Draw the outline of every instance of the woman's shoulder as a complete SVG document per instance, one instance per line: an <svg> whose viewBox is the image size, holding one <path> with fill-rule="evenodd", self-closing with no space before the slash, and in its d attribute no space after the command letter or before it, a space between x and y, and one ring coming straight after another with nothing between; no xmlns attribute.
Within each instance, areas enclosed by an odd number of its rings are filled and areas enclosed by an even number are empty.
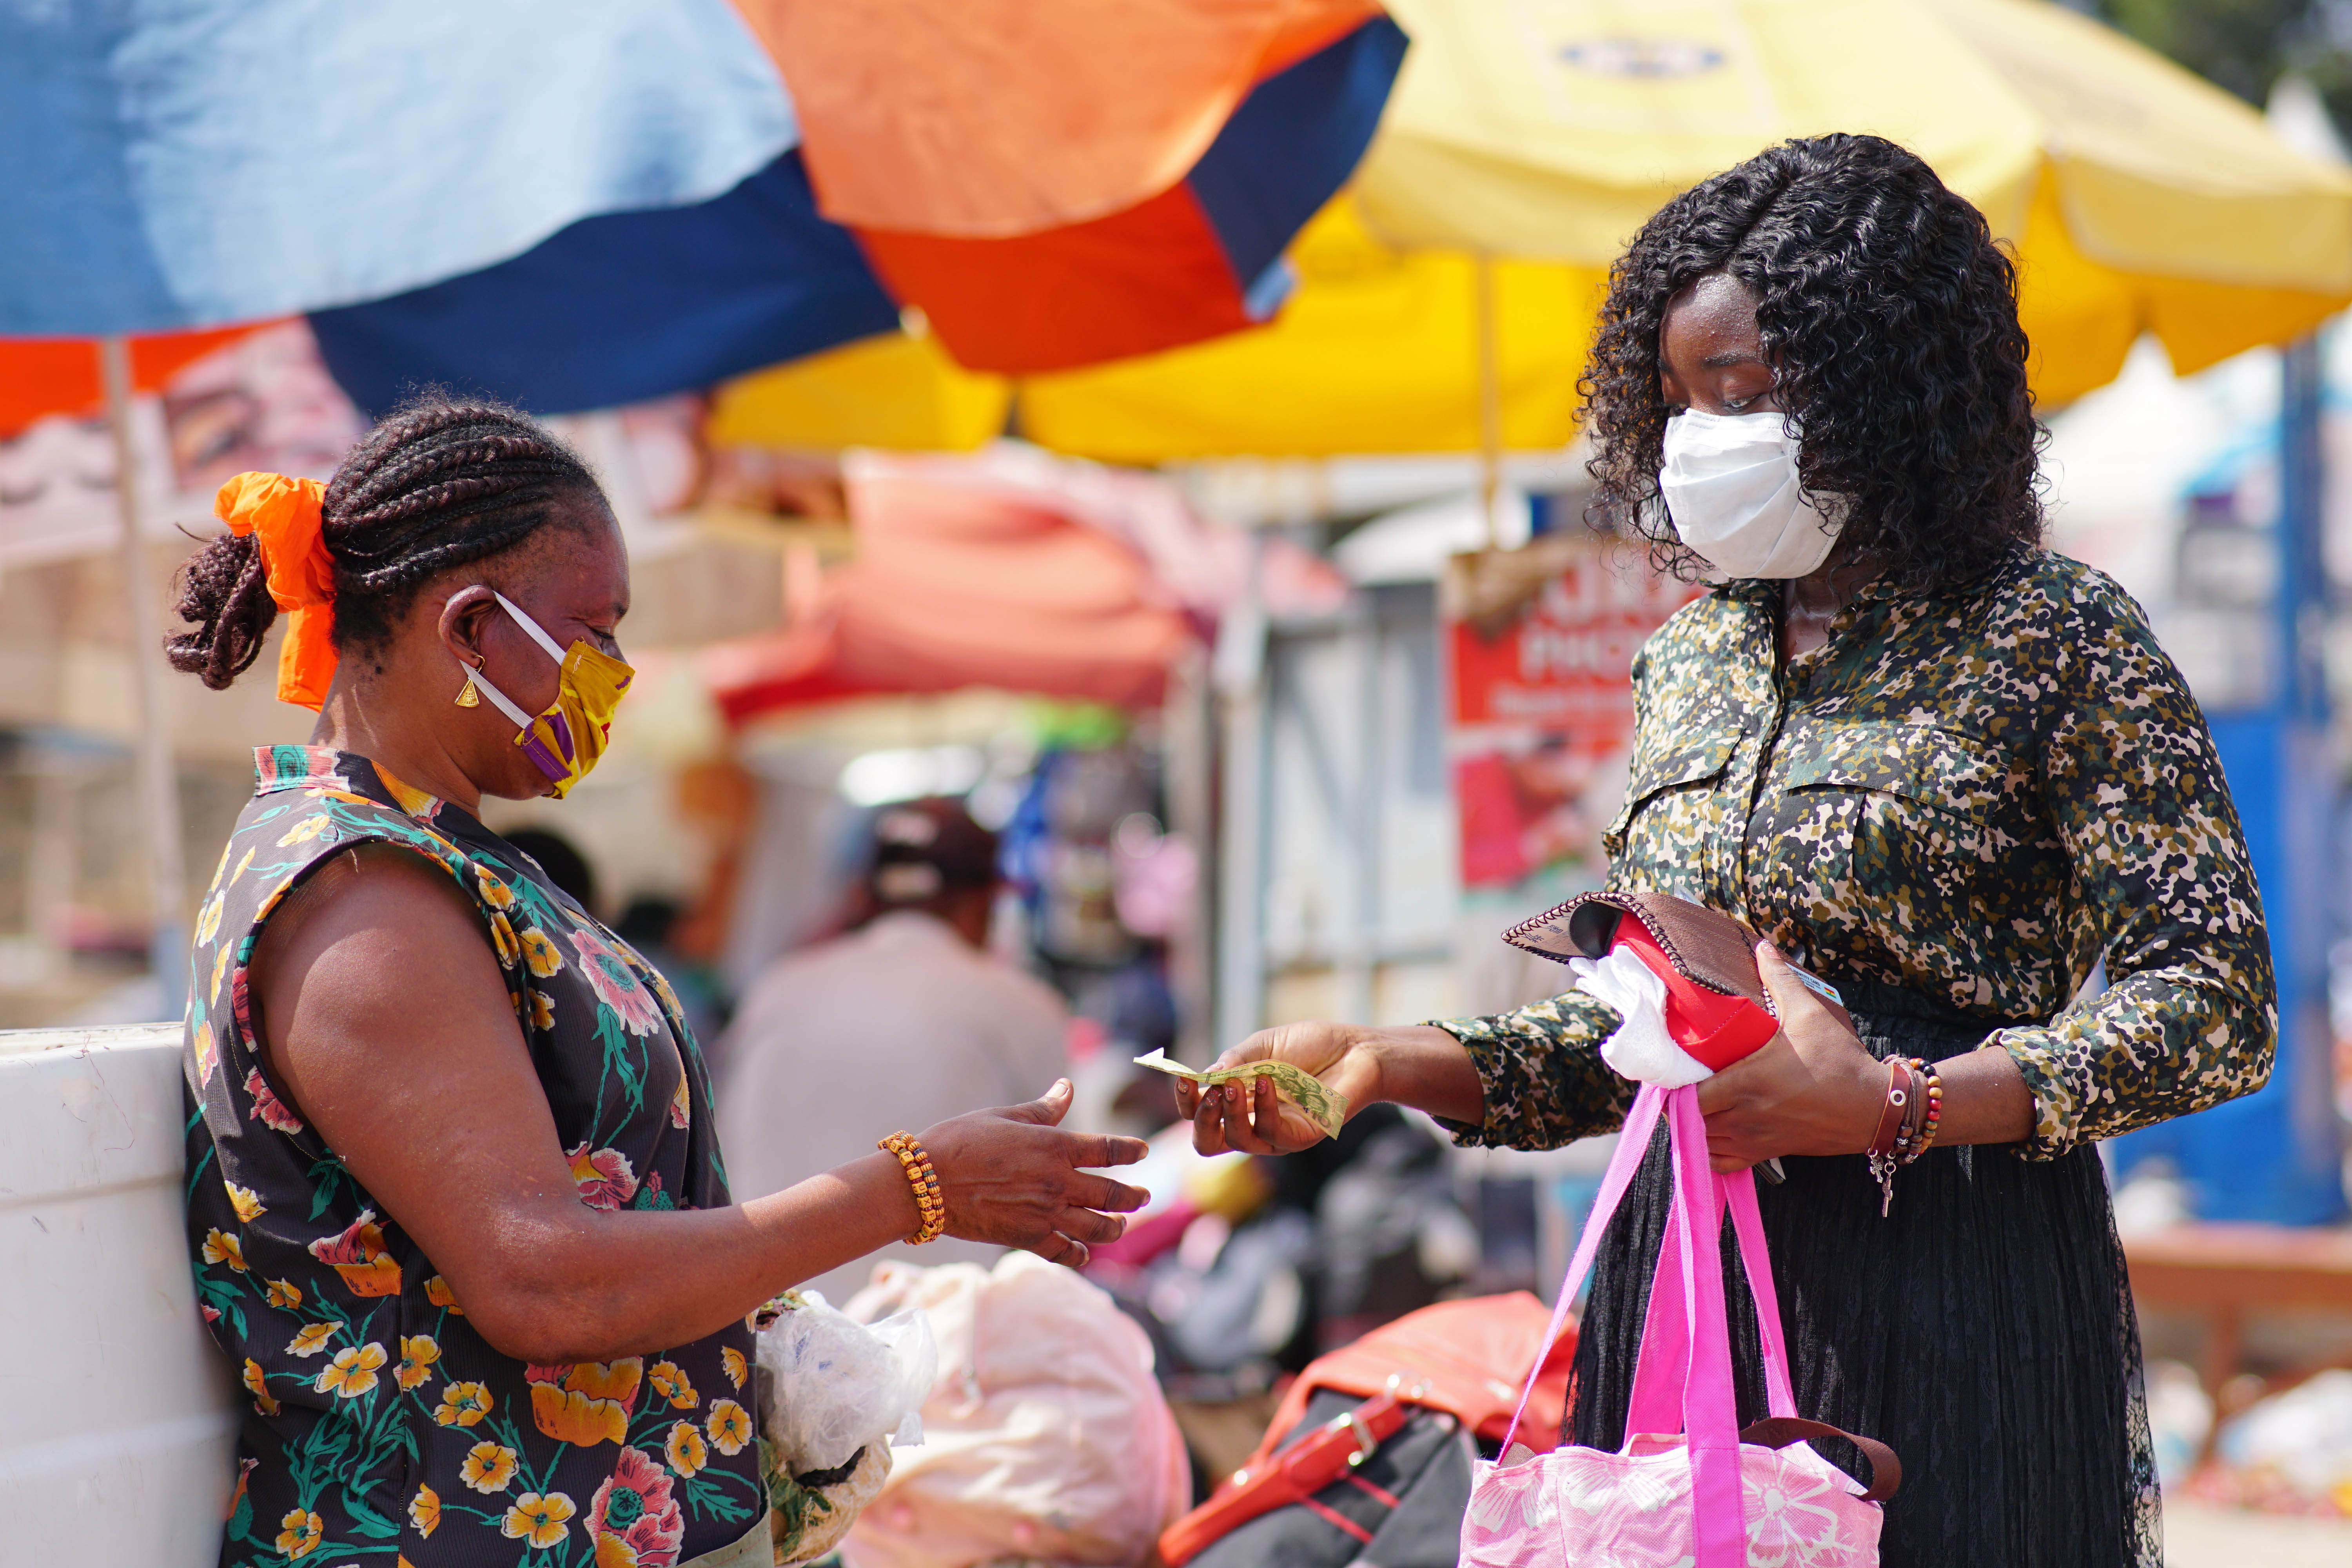
<svg viewBox="0 0 2352 1568"><path fill-rule="evenodd" d="M2116 579L2097 568L2046 547L2021 552L2001 567L1975 593L1962 596L1978 604L1988 633L1999 637L2057 642L2078 649L2088 640L2152 641L2146 613Z"/></svg>
<svg viewBox="0 0 2352 1568"><path fill-rule="evenodd" d="M435 810L420 816L365 758L314 746L264 746L257 751L255 794L239 815L199 911L195 935L200 947L223 933L258 932L297 888L309 883L333 857L382 847L406 851L471 890L480 868Z"/></svg>
<svg viewBox="0 0 2352 1568"><path fill-rule="evenodd" d="M452 865L467 857L444 817L448 809L441 800L402 784L363 756L319 747L282 745L257 749L255 794L240 817L234 837L258 837L276 826L283 847L317 844L324 849L355 838L375 838L407 844Z"/></svg>
<svg viewBox="0 0 2352 1568"><path fill-rule="evenodd" d="M2158 641L2145 611L2114 576L2053 550L2039 549L2016 556L1991 582L1955 605L1950 622L1934 629L1941 647L1969 653L1988 677L1967 683L1970 693L2007 693L2000 702L2021 700L2039 711L2046 723L2098 712L2137 722L2197 723L2195 702L2181 676Z"/></svg>

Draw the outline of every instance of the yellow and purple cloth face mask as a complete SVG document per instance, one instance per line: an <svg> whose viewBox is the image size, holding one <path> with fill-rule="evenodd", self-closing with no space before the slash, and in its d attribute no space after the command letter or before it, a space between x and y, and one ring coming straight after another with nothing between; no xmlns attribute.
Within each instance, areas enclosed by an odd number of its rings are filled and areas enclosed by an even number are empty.
<svg viewBox="0 0 2352 1568"><path fill-rule="evenodd" d="M519 730L515 742L551 782L551 793L559 799L593 769L608 743L612 716L634 678L633 667L580 641L564 649L511 601L492 590L499 605L559 666L559 689L555 702L539 715L530 715L477 671L472 682Z"/></svg>

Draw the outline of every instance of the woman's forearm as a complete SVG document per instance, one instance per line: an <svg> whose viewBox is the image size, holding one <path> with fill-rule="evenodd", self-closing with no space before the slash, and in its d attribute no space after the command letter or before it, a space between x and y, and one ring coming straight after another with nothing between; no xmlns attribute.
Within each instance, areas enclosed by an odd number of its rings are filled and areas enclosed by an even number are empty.
<svg viewBox="0 0 2352 1568"><path fill-rule="evenodd" d="M481 928L445 873L407 853L386 851L320 896L252 962L268 1077L362 1192L446 1281L478 1333L504 1354L541 1363L606 1359L688 1343L736 1321L780 1290L861 1257L918 1229L920 1215L898 1161L877 1152L778 1194L712 1209L596 1208L565 1152L581 1134L562 1135ZM1109 1241L1146 1195L1096 1172L1142 1158L1140 1142L1062 1131L1070 1090L1066 1081L1030 1105L970 1113L923 1131L954 1236L1026 1247L1054 1260L1084 1263L1086 1243Z"/></svg>
<svg viewBox="0 0 2352 1568"><path fill-rule="evenodd" d="M457 1288L475 1327L497 1350L521 1361L548 1363L603 1361L687 1344L735 1322L782 1289L849 1262L914 1231L920 1218L903 1170L894 1157L877 1152L766 1196L719 1209L685 1211L591 1210L563 1194L540 1212L509 1219L508 1264L496 1286L481 1292Z"/></svg>
<svg viewBox="0 0 2352 1568"><path fill-rule="evenodd" d="M1943 1145L2020 1143L2032 1133L2035 1113L2035 1102L2013 1058L2000 1047L1989 1046L1933 1064L1942 1085L1942 1110L1936 1142Z"/></svg>
<svg viewBox="0 0 2352 1568"><path fill-rule="evenodd" d="M1483 1123L1486 1112L1484 1086L1466 1050L1456 1037L1435 1026L1423 1025L1363 1030L1363 1046L1371 1051L1380 1068L1380 1099L1424 1111L1433 1116L1474 1126Z"/></svg>

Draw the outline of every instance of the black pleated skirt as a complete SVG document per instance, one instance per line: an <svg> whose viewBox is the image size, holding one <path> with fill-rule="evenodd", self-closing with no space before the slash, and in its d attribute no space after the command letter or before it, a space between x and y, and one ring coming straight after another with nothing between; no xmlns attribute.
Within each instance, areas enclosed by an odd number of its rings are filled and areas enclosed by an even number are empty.
<svg viewBox="0 0 2352 1568"><path fill-rule="evenodd" d="M2139 1337L2102 1165L2091 1146L2053 1162L2025 1162L2006 1147L1937 1148L1897 1174L1892 1213L1881 1218L1879 1190L1860 1156L1784 1159L1786 1184L1757 1183L1791 1362L1798 1413L1890 1444L1905 1465L1901 1492L1885 1505L1883 1568L2161 1568L2158 1481L2147 1422ZM1568 1434L1574 1443L1612 1450L1621 1446L1653 1268L1670 1202L1671 1178L1663 1124L1599 1252L1575 1362ZM1934 1061L1974 1047L1990 1027L1895 988L1842 984L1864 1045L1880 1058L1897 1053ZM1727 1229L1725 1273L1742 1424L1767 1414L1752 1303ZM1832 1459L1866 1474L1846 1444L1823 1444Z"/></svg>

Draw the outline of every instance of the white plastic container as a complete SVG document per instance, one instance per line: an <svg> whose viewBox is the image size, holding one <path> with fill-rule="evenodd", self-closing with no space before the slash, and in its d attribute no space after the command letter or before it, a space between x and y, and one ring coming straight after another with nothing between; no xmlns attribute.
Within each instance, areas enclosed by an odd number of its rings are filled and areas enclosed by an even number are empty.
<svg viewBox="0 0 2352 1568"><path fill-rule="evenodd" d="M184 1229L184 1148L179 1027L142 1026L0 1033L0 1565L86 1563L134 1568L210 1568L217 1560L224 1507L231 1488L236 1407L225 1361L203 1328L194 1300Z"/></svg>

